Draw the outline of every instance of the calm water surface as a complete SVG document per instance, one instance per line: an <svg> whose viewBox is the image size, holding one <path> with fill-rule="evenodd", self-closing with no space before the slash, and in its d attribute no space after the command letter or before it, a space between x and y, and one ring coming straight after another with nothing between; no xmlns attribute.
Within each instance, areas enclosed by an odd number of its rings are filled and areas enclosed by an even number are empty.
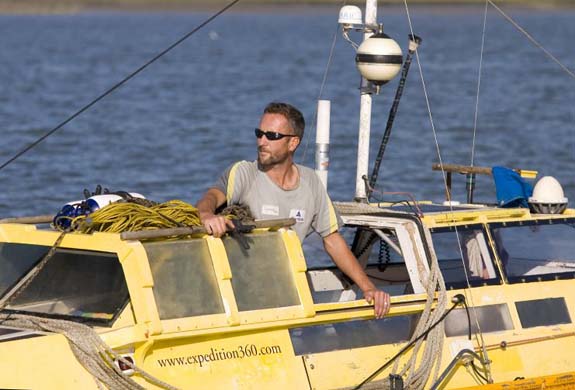
<svg viewBox="0 0 575 390"><path fill-rule="evenodd" d="M298 162L313 165L314 113L336 26L338 7L254 11L240 10L225 14L141 74L27 154L0 171L0 217L54 213L65 203L82 197L82 190L100 184L113 190L137 191L158 202L176 198L194 203L227 165L238 159L255 159L254 129L264 105L271 100L286 100L301 108L308 122L309 149L303 145L298 152ZM88 13L57 16L0 16L0 99L1 163L59 123L204 20L208 13ZM574 81L498 14L491 10L487 19L474 165L483 166L501 165L539 170L541 175L554 175L563 183L567 197L575 201ZM478 70L483 26L483 7L448 8L415 7L410 10L414 29L423 39L420 57L443 162L470 164ZM431 164L439 160L422 88L419 69L414 61L378 184L385 191L411 191L418 199L443 199L441 174L431 171ZM338 36L323 98L332 100L332 145L329 190L334 200L351 200L355 189L355 161L359 107L358 82L353 49ZM575 69L573 10L528 10L509 7L506 11L571 69ZM395 79L373 103L372 156L376 152L397 83ZM378 11L387 31L406 51L408 30L406 14L402 8L385 8ZM479 178L476 200L494 201L494 189L489 178ZM464 178L455 178L455 197L464 200Z"/></svg>

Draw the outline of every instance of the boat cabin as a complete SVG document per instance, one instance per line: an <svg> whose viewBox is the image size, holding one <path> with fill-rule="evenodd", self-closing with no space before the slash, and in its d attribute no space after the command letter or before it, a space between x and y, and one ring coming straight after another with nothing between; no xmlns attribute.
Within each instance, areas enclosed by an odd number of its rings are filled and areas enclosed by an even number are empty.
<svg viewBox="0 0 575 390"><path fill-rule="evenodd" d="M447 370L452 359L462 350L478 351L481 347L468 335L480 333L491 364L491 375L499 381L510 381L528 371L541 376L570 370L567 360L553 357L553 350L574 346L573 334L575 254L571 249L575 231L575 210L555 215L534 215L527 209L504 209L475 205L447 207L435 204L377 205L338 203L345 226L342 231L373 281L392 296L391 312L382 320L374 320L372 308L331 263L327 263L313 247L303 249L295 233L288 229L257 229L244 236L245 242L230 236L219 239L204 235L142 241L122 240L118 233L66 234L54 249L60 234L44 226L0 223L0 303L6 316L21 314L88 324L117 354L130 357L137 367L176 388L266 388L329 389L352 388L374 373L412 338L425 307L439 305L441 293L431 284L434 264L438 267L448 298L464 293L471 311L459 306L445 318L441 371ZM33 362L37 375L1 375L0 388L98 388L95 380L74 357L63 335L2 325L0 329L0 365L2 372L19 372L23 358ZM447 388L465 388L477 384L462 364L446 371ZM123 371L146 388L159 388L128 367ZM370 383L387 383L390 369L378 373ZM530 358L535 351L549 355L548 364ZM399 356L398 363L407 363L410 353ZM533 338L546 337L546 343L533 343Z"/></svg>

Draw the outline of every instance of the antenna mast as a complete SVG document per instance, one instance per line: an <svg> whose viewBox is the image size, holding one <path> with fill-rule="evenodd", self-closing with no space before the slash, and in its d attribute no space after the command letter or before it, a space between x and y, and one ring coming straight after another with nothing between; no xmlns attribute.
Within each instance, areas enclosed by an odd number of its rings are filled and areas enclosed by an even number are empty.
<svg viewBox="0 0 575 390"><path fill-rule="evenodd" d="M359 202L367 202L367 196L365 183L363 179L363 175L368 175L369 161L370 132L372 105L372 95L374 91L373 84L362 76L361 82L360 115L357 160L355 200ZM363 41L366 40L377 31L377 0L366 0Z"/></svg>

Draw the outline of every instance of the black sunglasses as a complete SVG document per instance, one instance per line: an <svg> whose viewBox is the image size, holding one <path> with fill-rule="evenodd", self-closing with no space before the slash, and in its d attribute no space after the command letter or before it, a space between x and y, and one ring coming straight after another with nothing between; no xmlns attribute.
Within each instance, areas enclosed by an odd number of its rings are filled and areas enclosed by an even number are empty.
<svg viewBox="0 0 575 390"><path fill-rule="evenodd" d="M297 135L289 134L284 134L277 132L268 131L264 131L258 128L255 128L255 135L258 139L264 136L269 140L277 140L281 139L285 137L297 137Z"/></svg>

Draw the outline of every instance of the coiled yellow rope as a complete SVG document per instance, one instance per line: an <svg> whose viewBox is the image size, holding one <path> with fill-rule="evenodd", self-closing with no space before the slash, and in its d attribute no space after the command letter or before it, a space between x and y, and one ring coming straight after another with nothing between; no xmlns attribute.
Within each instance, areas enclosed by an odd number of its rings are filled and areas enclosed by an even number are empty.
<svg viewBox="0 0 575 390"><path fill-rule="evenodd" d="M180 200L171 200L164 203L145 202L119 201L108 205L90 214L75 217L61 216L57 218L70 220L69 229L64 229L60 223L54 223L53 227L61 231L78 232L89 234L95 232L106 232L119 233L129 231L136 231L198 226L202 225L198 210L192 205ZM254 222L248 207L233 205L224 209L220 214L229 219L237 219L245 223Z"/></svg>
<svg viewBox="0 0 575 390"><path fill-rule="evenodd" d="M135 231L177 227L188 226L200 226L201 222L198 211L194 206L180 200L173 200L148 207L136 203L128 202L116 202L102 208L87 216L79 216L73 219L71 224L72 230L84 233L103 232L112 232L117 233L127 231Z"/></svg>

